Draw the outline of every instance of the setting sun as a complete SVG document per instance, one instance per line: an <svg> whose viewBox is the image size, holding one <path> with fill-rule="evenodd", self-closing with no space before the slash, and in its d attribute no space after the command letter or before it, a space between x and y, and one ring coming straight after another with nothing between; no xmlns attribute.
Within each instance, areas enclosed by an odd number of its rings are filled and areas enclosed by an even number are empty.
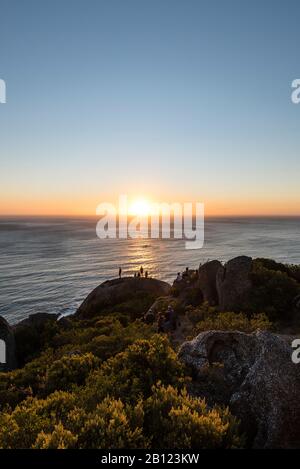
<svg viewBox="0 0 300 469"><path fill-rule="evenodd" d="M128 209L128 213L129 215L145 217L149 216L151 213L151 203L146 199L142 198L138 198L131 203Z"/></svg>

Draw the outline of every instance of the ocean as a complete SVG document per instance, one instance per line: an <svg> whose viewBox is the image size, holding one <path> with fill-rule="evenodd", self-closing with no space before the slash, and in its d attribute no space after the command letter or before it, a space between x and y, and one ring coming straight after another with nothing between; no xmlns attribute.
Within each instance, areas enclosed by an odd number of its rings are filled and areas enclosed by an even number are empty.
<svg viewBox="0 0 300 469"><path fill-rule="evenodd" d="M207 218L205 222L205 240L203 248L198 250L186 250L184 240L156 240L146 239L124 240L100 240L96 235L96 219L89 217L84 218L42 217L0 217L0 314L12 324L24 319L30 314L40 312L67 314L73 313L89 292L103 281L117 276L120 265L124 275L133 275L142 265L149 275L172 283L178 272L184 270L186 266L197 269L200 263L214 259L225 261L238 255L248 255L254 257L268 257L282 262L300 264L300 217L288 218Z"/></svg>

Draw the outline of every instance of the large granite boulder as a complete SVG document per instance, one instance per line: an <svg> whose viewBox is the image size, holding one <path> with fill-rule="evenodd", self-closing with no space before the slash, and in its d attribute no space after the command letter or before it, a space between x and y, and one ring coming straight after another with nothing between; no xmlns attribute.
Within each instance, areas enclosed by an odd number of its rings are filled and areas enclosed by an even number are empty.
<svg viewBox="0 0 300 469"><path fill-rule="evenodd" d="M191 367L193 379L191 389L194 394L207 398L212 402L228 405L233 413L241 420L242 428L248 438L248 445L255 448L300 448L300 402L299 398L300 380L300 365L294 364L291 358L292 352L291 344L277 335L267 332L260 332L249 334L239 332L207 331L199 335L193 340L182 345L179 354L180 359Z"/></svg>
<svg viewBox="0 0 300 469"><path fill-rule="evenodd" d="M58 314L40 313L35 313L30 315L26 318L13 326L13 330L16 344L16 353L19 366L23 366L27 362L34 358L42 349L45 345L46 338L55 333L55 326L59 316Z"/></svg>
<svg viewBox="0 0 300 469"><path fill-rule="evenodd" d="M198 275L198 284L203 296L203 300L208 302L211 306L217 305L219 302L216 284L216 280L217 272L223 267L220 261L216 260L212 260L203 264L199 266Z"/></svg>
<svg viewBox="0 0 300 469"><path fill-rule="evenodd" d="M107 311L112 311L120 305L127 303L131 305L132 309L136 309L136 314L144 314L156 298L169 295L171 287L168 283L156 279L148 278L143 278L125 277L125 278L106 281L94 289L83 302L76 312L76 317L82 319L87 319Z"/></svg>
<svg viewBox="0 0 300 469"><path fill-rule="evenodd" d="M33 327L39 329L43 328L48 321L52 321L56 322L57 321L59 316L58 314L42 313L35 313L31 314L26 318L19 322L14 326L13 327L15 331L23 327Z"/></svg>
<svg viewBox="0 0 300 469"><path fill-rule="evenodd" d="M221 311L237 311L243 308L247 300L251 290L252 284L250 277L252 266L252 258L247 256L240 256L230 260L223 266L218 269L216 276L216 284L219 302L219 307Z"/></svg>
<svg viewBox="0 0 300 469"><path fill-rule="evenodd" d="M6 371L15 369L17 365L15 341L13 331L7 321L0 315L0 371Z"/></svg>

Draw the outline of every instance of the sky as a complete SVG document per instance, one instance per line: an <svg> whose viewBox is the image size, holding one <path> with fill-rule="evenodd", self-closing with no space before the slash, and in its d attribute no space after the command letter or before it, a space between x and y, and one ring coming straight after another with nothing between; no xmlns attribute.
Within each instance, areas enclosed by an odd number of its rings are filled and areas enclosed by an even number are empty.
<svg viewBox="0 0 300 469"><path fill-rule="evenodd" d="M207 215L300 215L300 106L291 102L291 82L300 76L300 4L298 0L279 1L275 0L120 0L0 0L0 78L6 80L7 104L0 104L0 214L94 214L99 203L117 200L119 193L161 202L203 201Z"/></svg>

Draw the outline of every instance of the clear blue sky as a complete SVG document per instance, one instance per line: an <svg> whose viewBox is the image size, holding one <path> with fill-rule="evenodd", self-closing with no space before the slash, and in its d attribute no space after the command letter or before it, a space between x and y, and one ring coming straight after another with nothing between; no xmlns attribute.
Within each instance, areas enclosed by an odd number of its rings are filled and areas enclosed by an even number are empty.
<svg viewBox="0 0 300 469"><path fill-rule="evenodd" d="M145 195L158 200L203 200L211 213L300 213L300 107L291 103L291 81L300 77L300 3L296 0L279 1L275 0L246 1L142 0L0 0L0 77L7 83L7 104L0 106L0 213L33 213L94 212L97 204L122 192Z"/></svg>

